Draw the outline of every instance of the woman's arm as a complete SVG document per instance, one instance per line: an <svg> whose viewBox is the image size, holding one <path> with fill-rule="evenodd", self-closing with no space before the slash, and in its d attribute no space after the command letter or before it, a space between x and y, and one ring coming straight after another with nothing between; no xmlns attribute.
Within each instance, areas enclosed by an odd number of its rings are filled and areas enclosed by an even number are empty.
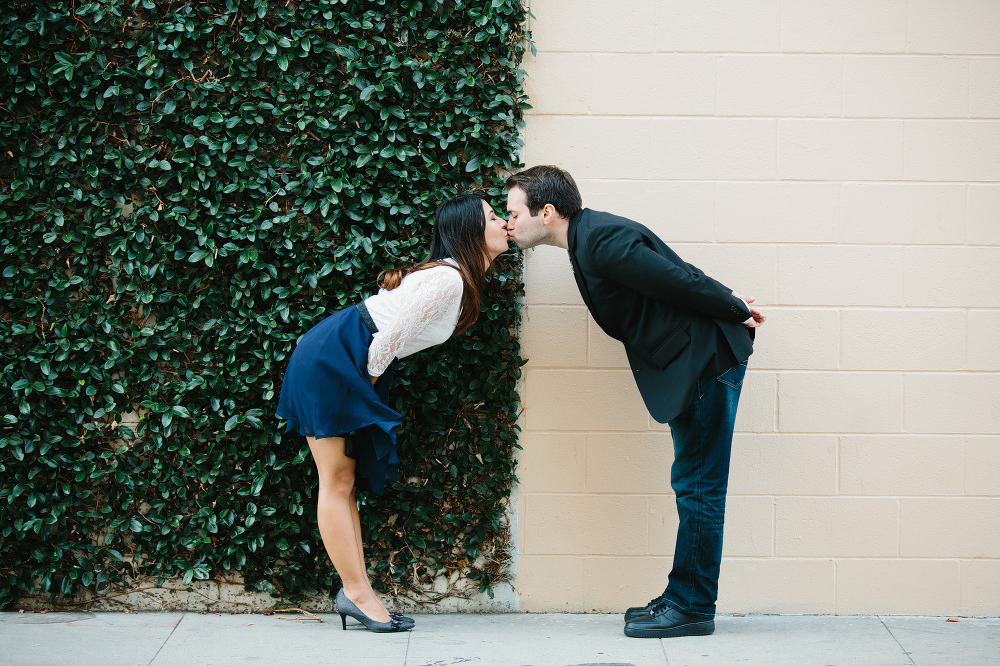
<svg viewBox="0 0 1000 666"><path fill-rule="evenodd" d="M384 372L406 341L418 335L432 322L443 317L456 302L461 300L464 287L460 274L455 270L450 269L437 271L424 277L418 287L388 325L376 333L369 348L367 366L373 382Z"/></svg>

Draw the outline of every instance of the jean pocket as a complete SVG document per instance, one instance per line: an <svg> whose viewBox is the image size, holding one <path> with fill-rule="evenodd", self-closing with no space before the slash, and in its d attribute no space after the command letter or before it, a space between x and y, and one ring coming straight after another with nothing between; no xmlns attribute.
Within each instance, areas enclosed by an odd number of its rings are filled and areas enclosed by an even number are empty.
<svg viewBox="0 0 1000 666"><path fill-rule="evenodd" d="M745 375L748 361L744 361L736 365L717 377L718 381L734 389L740 389L742 385Z"/></svg>

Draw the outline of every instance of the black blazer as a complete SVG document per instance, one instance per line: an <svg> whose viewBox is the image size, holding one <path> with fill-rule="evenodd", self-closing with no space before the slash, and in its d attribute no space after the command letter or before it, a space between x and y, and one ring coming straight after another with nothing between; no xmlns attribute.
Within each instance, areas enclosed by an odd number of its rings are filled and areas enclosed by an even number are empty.
<svg viewBox="0 0 1000 666"><path fill-rule="evenodd" d="M699 379L708 371L719 374L732 365L746 361L752 352L753 330L741 324L751 315L742 300L733 296L731 290L684 261L646 227L631 220L585 208L571 218L568 233L568 250L579 290L596 323L609 335L624 343L633 374L648 411L655 420L664 423L676 417L690 402Z"/></svg>

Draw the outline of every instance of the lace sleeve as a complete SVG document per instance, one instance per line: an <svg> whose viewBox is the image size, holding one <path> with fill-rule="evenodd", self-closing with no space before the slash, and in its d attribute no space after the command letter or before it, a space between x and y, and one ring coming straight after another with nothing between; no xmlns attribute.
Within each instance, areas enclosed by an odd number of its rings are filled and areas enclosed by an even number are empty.
<svg viewBox="0 0 1000 666"><path fill-rule="evenodd" d="M443 316L454 303L462 298L463 284L457 272L448 268L448 272L440 271L423 279L414 293L406 302L387 327L377 331L369 348L367 365L369 373L372 377L380 376L394 359L398 351L407 340L417 335L433 321Z"/></svg>

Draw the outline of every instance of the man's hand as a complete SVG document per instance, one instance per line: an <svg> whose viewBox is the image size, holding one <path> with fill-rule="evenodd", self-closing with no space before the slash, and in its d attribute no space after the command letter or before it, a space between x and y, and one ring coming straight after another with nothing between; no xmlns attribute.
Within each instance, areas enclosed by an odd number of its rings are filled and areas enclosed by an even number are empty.
<svg viewBox="0 0 1000 666"><path fill-rule="evenodd" d="M749 305L755 301L755 297L745 297L739 294L734 291L732 295L745 301L750 309L752 320L745 323L744 325L750 328L761 327L766 320L766 316L759 310Z"/></svg>

